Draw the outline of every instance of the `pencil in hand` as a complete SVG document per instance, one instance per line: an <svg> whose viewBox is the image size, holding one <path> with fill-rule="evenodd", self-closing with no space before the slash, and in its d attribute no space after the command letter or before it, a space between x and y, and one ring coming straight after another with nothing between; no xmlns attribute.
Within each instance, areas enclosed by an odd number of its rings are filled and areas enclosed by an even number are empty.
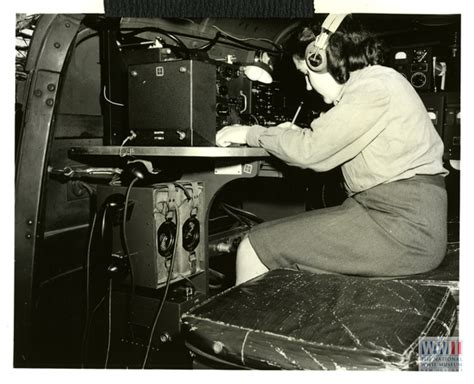
<svg viewBox="0 0 474 384"><path fill-rule="evenodd" d="M294 125L299 114L301 110L303 103L303 101L301 101L292 120L291 123L290 129L294 129Z"/></svg>

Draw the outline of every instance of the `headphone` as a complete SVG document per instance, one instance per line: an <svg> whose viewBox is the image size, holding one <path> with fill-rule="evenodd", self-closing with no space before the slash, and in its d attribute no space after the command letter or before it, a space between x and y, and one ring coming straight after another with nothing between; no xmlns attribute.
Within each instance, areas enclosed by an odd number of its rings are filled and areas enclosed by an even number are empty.
<svg viewBox="0 0 474 384"><path fill-rule="evenodd" d="M325 51L327 47L330 34L334 33L348 14L329 14L324 21L321 27L321 33L316 37L315 41L310 43L307 47L305 53L305 60L309 69L314 72L321 72L326 69L326 62L327 60Z"/></svg>

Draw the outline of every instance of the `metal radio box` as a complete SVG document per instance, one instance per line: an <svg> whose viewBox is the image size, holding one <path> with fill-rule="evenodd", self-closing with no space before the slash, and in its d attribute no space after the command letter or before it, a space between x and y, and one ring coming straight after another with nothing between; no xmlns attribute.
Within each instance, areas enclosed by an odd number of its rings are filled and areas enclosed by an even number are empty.
<svg viewBox="0 0 474 384"><path fill-rule="evenodd" d="M134 284L139 287L157 289L165 284L171 267L172 258L174 257L174 265L171 276L172 282L188 278L205 271L205 255L203 235L205 214L203 210L203 183L179 181L179 188L176 183L155 184L147 187L135 187L131 190L128 205L126 232L129 253L134 275ZM110 212L100 221L105 222L111 232L110 243L107 247L111 251L112 257L125 258L122 229L124 206L126 187L98 185L97 198L102 212L109 206Z"/></svg>
<svg viewBox="0 0 474 384"><path fill-rule="evenodd" d="M165 62L137 64L128 66L128 111L129 129L134 131L137 135L132 145L169 146L202 146L215 145L216 123L216 70L215 65L201 61L191 60L177 60Z"/></svg>

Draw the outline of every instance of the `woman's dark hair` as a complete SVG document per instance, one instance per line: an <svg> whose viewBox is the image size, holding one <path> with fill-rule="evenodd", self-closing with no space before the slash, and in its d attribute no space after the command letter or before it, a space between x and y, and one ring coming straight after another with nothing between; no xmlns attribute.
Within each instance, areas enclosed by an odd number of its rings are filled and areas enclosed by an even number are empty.
<svg viewBox="0 0 474 384"><path fill-rule="evenodd" d="M370 33L366 31L358 20L352 15L346 16L336 32L330 34L326 51L327 55L327 69L337 82L343 84L349 79L350 72L372 65L383 63L383 57L382 44ZM298 30L290 37L286 46L286 51L290 54L304 61L306 48L320 34L322 22L303 27Z"/></svg>

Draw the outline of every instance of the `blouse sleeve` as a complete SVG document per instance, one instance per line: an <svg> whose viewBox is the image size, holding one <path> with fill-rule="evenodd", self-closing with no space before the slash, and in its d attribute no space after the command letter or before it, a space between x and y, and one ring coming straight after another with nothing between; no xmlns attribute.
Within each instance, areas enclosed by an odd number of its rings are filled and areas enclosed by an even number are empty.
<svg viewBox="0 0 474 384"><path fill-rule="evenodd" d="M311 129L294 130L280 127L262 128L250 130L247 135L247 143L252 146L261 146L274 155L291 165L312 169L319 172L326 171L346 162L354 157L382 132L386 125L386 121L383 117L387 109L390 99L389 93L382 81L375 79L359 79L345 90L341 101L322 116L314 120L311 125Z"/></svg>

